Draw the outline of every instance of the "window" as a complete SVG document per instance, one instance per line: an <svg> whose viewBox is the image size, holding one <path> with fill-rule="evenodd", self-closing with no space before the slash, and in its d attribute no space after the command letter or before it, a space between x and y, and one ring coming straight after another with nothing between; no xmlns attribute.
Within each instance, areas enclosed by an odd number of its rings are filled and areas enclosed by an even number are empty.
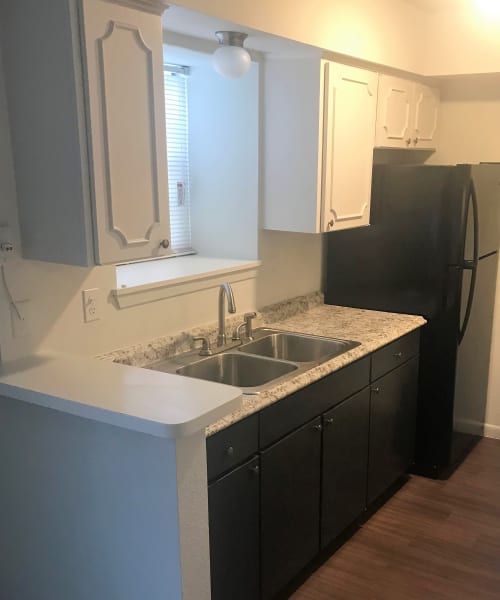
<svg viewBox="0 0 500 600"><path fill-rule="evenodd" d="M171 239L171 249L176 255L192 251L190 203L189 168L188 127L188 82L189 68L175 65L164 65L164 84L166 115L167 147Z"/></svg>

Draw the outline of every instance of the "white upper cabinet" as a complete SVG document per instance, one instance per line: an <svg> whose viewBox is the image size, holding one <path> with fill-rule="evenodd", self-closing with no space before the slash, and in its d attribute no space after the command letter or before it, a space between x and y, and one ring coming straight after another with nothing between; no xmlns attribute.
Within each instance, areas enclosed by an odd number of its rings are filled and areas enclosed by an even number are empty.
<svg viewBox="0 0 500 600"><path fill-rule="evenodd" d="M18 181L18 203L24 257L80 265L113 263L168 254L169 220L162 54L161 0L69 0L65 2L41 3L37 0L26 0L20 3L9 3L2 33L15 165Z"/></svg>
<svg viewBox="0 0 500 600"><path fill-rule="evenodd" d="M312 57L304 59L270 59L265 64L264 113L264 211L264 227L270 229L314 233L367 225L369 220L372 163L375 129L378 74Z"/></svg>
<svg viewBox="0 0 500 600"><path fill-rule="evenodd" d="M413 93L413 83L406 80L381 74L379 78L378 91L378 100L376 130L376 147L396 148L410 147L411 141L411 112Z"/></svg>
<svg viewBox="0 0 500 600"><path fill-rule="evenodd" d="M163 64L161 20L158 16L101 0L86 0L83 5L84 48L86 53L86 62L91 140L92 172L94 196L98 262L103 263L150 257L159 254L162 240L169 238L169 216L163 80Z"/></svg>
<svg viewBox="0 0 500 600"><path fill-rule="evenodd" d="M369 225L372 168L377 99L377 83L378 77L376 73L323 60L324 80L324 105L322 169L322 210L321 231L329 231Z"/></svg>
<svg viewBox="0 0 500 600"><path fill-rule="evenodd" d="M412 125L412 139L411 146L415 148L428 149L436 149L437 145L438 121L439 104L440 100L439 90L419 83L414 83L414 111Z"/></svg>
<svg viewBox="0 0 500 600"><path fill-rule="evenodd" d="M436 149L439 102L439 91L423 84L396 77L381 74L379 78L376 135L376 147L387 148Z"/></svg>

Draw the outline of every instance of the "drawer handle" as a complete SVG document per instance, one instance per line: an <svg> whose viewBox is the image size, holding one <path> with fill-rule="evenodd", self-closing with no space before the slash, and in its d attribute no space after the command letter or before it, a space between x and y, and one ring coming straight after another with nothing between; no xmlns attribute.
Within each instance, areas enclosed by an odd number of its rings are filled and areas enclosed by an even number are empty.
<svg viewBox="0 0 500 600"><path fill-rule="evenodd" d="M322 425L320 424L315 424L317 425L313 425L313 429L315 429L317 431L321 431L322 429Z"/></svg>
<svg viewBox="0 0 500 600"><path fill-rule="evenodd" d="M229 456L230 456L234 454L234 448L231 446L230 446L226 449L225 453Z"/></svg>
<svg viewBox="0 0 500 600"><path fill-rule="evenodd" d="M326 426L327 425L332 425L334 421L334 419L332 418L325 418L324 422Z"/></svg>
<svg viewBox="0 0 500 600"><path fill-rule="evenodd" d="M394 356L392 357L397 358L402 358L403 354L402 352L398 352L392 355Z"/></svg>
<svg viewBox="0 0 500 600"><path fill-rule="evenodd" d="M380 390L380 388L378 387L373 387L375 388L371 388L371 391L376 394L379 394Z"/></svg>
<svg viewBox="0 0 500 600"><path fill-rule="evenodd" d="M260 466L258 465L254 465L256 466L250 467L250 471L253 475L258 476L260 473Z"/></svg>

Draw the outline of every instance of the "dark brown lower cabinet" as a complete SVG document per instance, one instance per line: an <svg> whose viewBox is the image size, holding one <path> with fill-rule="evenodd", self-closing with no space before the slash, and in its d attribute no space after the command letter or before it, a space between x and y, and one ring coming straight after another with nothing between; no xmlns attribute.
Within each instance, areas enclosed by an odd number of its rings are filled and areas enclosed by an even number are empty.
<svg viewBox="0 0 500 600"><path fill-rule="evenodd" d="M259 458L255 457L214 482L208 486L211 583L212 600L256 600L260 597L259 582L260 543L259 536L260 519L259 514L259 499L260 477Z"/></svg>
<svg viewBox="0 0 500 600"><path fill-rule="evenodd" d="M261 574L262 596L263 600L269 600L279 591L315 557L319 550L320 469L321 449L321 419L318 417L265 450L261 451Z"/></svg>
<svg viewBox="0 0 500 600"><path fill-rule="evenodd" d="M209 511L212 600L270 600L283 590L318 554L321 549L329 545L408 469L414 456L418 363L418 333L412 333L376 351L372 358L366 357L324 378L218 433L207 442L208 477L215 477L224 470L234 469L209 484ZM370 369L374 380L370 385Z"/></svg>
<svg viewBox="0 0 500 600"><path fill-rule="evenodd" d="M414 456L416 416L418 364L418 356L371 383L371 387L368 486L367 500L370 504L385 491L403 474L407 471Z"/></svg>
<svg viewBox="0 0 500 600"><path fill-rule="evenodd" d="M366 500L370 390L367 388L349 398L323 415L322 484L321 513L321 548L325 547L332 541L364 511Z"/></svg>

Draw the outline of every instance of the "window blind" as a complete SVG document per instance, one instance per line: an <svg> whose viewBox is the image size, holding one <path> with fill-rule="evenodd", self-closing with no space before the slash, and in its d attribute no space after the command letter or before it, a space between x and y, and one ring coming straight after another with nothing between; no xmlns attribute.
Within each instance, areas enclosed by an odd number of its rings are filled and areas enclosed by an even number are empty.
<svg viewBox="0 0 500 600"><path fill-rule="evenodd" d="M172 65L164 65L164 84L166 119L167 151L169 196L171 248L173 252L180 253L192 250L190 212L189 172L188 131L188 68Z"/></svg>

